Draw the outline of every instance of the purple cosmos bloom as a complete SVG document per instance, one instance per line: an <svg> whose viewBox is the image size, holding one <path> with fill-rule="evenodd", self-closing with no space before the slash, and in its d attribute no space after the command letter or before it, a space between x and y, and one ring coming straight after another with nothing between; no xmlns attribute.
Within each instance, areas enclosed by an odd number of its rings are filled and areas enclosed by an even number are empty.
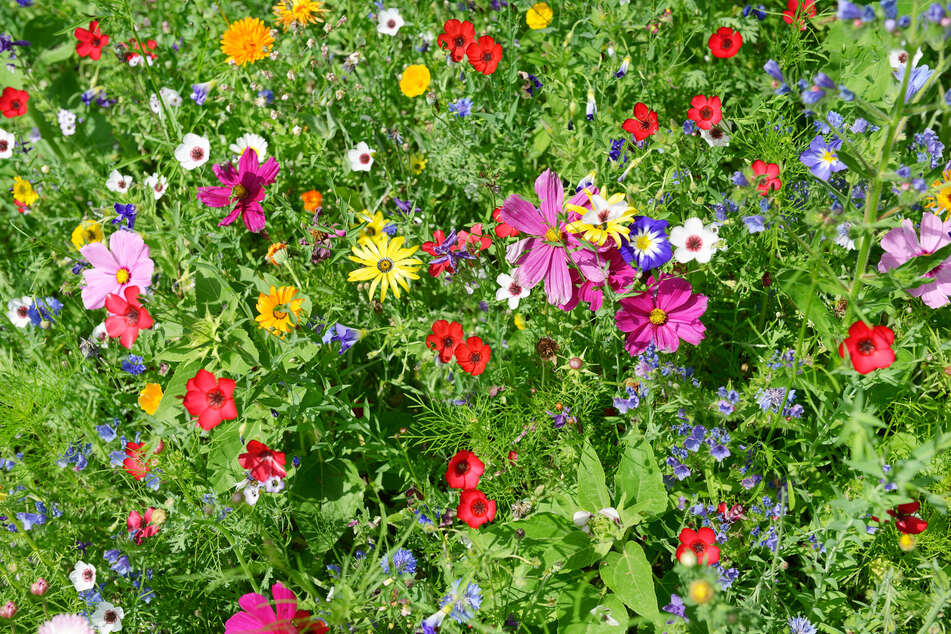
<svg viewBox="0 0 951 634"><path fill-rule="evenodd" d="M321 340L325 344L333 342L339 342L341 347L337 354L342 354L350 348L354 343L360 339L360 331L358 330L349 328L339 323L335 323L334 326L328 328L325 332Z"/></svg>
<svg viewBox="0 0 951 634"><path fill-rule="evenodd" d="M811 170L812 175L827 183L833 172L837 172L847 169L846 165L838 159L836 152L842 145L842 140L837 138L827 143L822 136L816 136L812 141L808 149L800 155L800 161Z"/></svg>
<svg viewBox="0 0 951 634"><path fill-rule="evenodd" d="M226 207L234 203L231 213L219 222L218 226L230 225L240 214L247 229L255 234L264 228L266 221L264 211L259 203L265 196L264 188L273 183L280 168L276 160L271 156L263 164L259 163L257 152L248 146L240 157L237 170L230 164L214 164L213 171L224 186L199 187L197 198L209 207Z"/></svg>
<svg viewBox="0 0 951 634"><path fill-rule="evenodd" d="M646 216L637 216L629 227L628 236L621 235L621 245L619 250L625 261L643 271L647 271L665 265L672 257L672 251L668 235L668 222L664 220L655 220Z"/></svg>
<svg viewBox="0 0 951 634"><path fill-rule="evenodd" d="M897 268L909 260L916 257L930 254L951 243L951 220L943 222L940 217L930 212L925 212L921 220L920 239L911 220L907 219L903 220L900 226L889 231L883 238L881 244L885 251L878 265L878 270L883 273ZM951 256L925 275L935 281L908 290L909 294L920 298L932 309L943 307L948 303L951 295Z"/></svg>

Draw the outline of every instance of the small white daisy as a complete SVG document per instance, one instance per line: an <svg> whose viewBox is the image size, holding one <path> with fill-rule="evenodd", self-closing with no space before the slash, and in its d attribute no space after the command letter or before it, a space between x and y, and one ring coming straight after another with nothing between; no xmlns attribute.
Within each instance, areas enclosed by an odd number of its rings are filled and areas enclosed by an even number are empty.
<svg viewBox="0 0 951 634"><path fill-rule="evenodd" d="M404 20L400 14L398 9L385 9L380 12L378 16L378 24L377 31L382 34L395 36L404 24Z"/></svg>
<svg viewBox="0 0 951 634"><path fill-rule="evenodd" d="M208 161L210 153L210 147L209 140L205 137L199 136L193 133L188 133L184 135L182 143L175 150L174 155L184 169L189 171L201 166Z"/></svg>
<svg viewBox="0 0 951 634"><path fill-rule="evenodd" d="M113 192L123 194L127 192L133 183L133 179L131 176L123 175L117 170L112 170L106 182L106 188Z"/></svg>
<svg viewBox="0 0 951 634"><path fill-rule="evenodd" d="M263 161L267 155L268 145L267 141L262 137L256 134L251 133L247 133L236 139L236 141L229 146L231 152L240 157L246 148L250 147L255 151L258 157L259 161Z"/></svg>
<svg viewBox="0 0 951 634"><path fill-rule="evenodd" d="M495 294L498 301L508 301L509 308L513 310L517 308L522 298L527 297L530 293L530 289L521 285L512 275L502 273L497 276L496 280L500 287Z"/></svg>
<svg viewBox="0 0 951 634"><path fill-rule="evenodd" d="M355 148L348 151L347 156L353 171L369 171L374 161L374 156L375 150L371 149L365 142L361 141Z"/></svg>

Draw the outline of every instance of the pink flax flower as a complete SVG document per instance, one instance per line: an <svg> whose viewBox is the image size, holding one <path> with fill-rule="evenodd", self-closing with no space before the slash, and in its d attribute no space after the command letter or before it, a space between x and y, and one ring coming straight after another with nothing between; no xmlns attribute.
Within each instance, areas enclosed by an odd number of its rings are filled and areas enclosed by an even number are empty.
<svg viewBox="0 0 951 634"><path fill-rule="evenodd" d="M225 207L234 204L232 211L218 223L218 227L231 224L240 214L248 230L255 233L259 232L264 228L266 220L264 212L259 202L265 198L264 188L273 183L280 168L274 157L269 157L263 164L259 164L257 152L248 146L239 159L237 171L230 163L213 165L213 171L224 186L199 187L197 196L200 201L211 207Z"/></svg>
<svg viewBox="0 0 951 634"><path fill-rule="evenodd" d="M140 235L131 231L119 230L110 237L108 248L100 242L93 242L82 247L79 252L92 264L93 268L82 271L85 284L81 293L84 306L88 311L104 307L106 297L110 294L122 295L127 286L136 286L143 290L150 285L155 264L149 256L150 250Z"/></svg>
<svg viewBox="0 0 951 634"><path fill-rule="evenodd" d="M564 213L565 202L563 185L558 175L549 169L544 171L535 181L535 190L541 205L540 209L517 195L511 195L504 202L501 213L502 220L519 231L530 236L510 246L507 252L507 261L517 265L515 276L522 287L531 288L544 279L546 294L550 304L558 306L567 304L572 298L573 285L570 270L569 259L585 279L594 283L601 283L604 279L596 253L583 248L578 240L565 230L566 223L579 218L575 212ZM583 190L574 195L567 203L590 209L591 202Z"/></svg>
<svg viewBox="0 0 951 634"><path fill-rule="evenodd" d="M621 308L616 314L615 320L620 331L628 333L625 346L631 357L644 351L652 341L659 350L672 353L677 350L681 340L696 345L704 338L705 328L699 318L706 312L708 300L703 294L693 294L691 285L681 277L666 277L656 281L650 278L647 291L620 300Z"/></svg>
<svg viewBox="0 0 951 634"><path fill-rule="evenodd" d="M297 600L295 594L278 581L271 588L276 606L276 614L267 597L257 593L247 593L238 600L242 610L230 618L225 624L225 634L290 634L327 632L326 625L318 619L312 623L309 612L297 610Z"/></svg>
<svg viewBox="0 0 951 634"><path fill-rule="evenodd" d="M881 245L885 251L877 267L880 272L885 272L896 268L915 257L932 254L951 242L951 220L943 222L934 214L927 212L921 218L920 241L911 220L905 218L899 227L891 230L883 237ZM925 275L935 281L907 290L912 296L921 297L924 303L932 309L936 309L948 304L951 293L951 256L943 261Z"/></svg>
<svg viewBox="0 0 951 634"><path fill-rule="evenodd" d="M127 527L130 533L130 537L136 542L134 543L141 545L142 541L157 534L159 530L159 525L152 523L155 508L150 506L142 516L136 510L130 511L127 521Z"/></svg>

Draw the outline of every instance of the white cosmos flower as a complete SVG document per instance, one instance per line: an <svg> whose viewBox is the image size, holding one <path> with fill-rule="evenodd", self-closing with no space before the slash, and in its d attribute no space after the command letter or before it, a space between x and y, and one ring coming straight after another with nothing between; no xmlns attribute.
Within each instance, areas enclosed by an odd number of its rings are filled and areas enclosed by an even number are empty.
<svg viewBox="0 0 951 634"><path fill-rule="evenodd" d="M365 142L360 141L355 148L348 151L347 156L353 171L369 171L374 161L375 150L371 149Z"/></svg>
<svg viewBox="0 0 951 634"><path fill-rule="evenodd" d="M29 308L33 301L33 297L24 296L19 298L15 298L8 301L8 310L6 314L9 320L18 328L23 328L31 323L28 314Z"/></svg>
<svg viewBox="0 0 951 634"><path fill-rule="evenodd" d="M259 161L263 161L267 154L268 144L264 138L256 134L251 133L247 133L236 139L235 143L231 144L229 148L234 154L240 157L246 148L250 147L255 151L258 157Z"/></svg>
<svg viewBox="0 0 951 634"><path fill-rule="evenodd" d="M385 9L380 12L378 16L378 24L377 31L382 34L395 36L404 24L404 20L400 14L398 9Z"/></svg>
<svg viewBox="0 0 951 634"><path fill-rule="evenodd" d="M495 294L498 301L503 301L507 300L509 308L513 310L517 308L521 299L528 296L531 290L518 283L514 276L502 273L497 276L496 280L500 287Z"/></svg>
<svg viewBox="0 0 951 634"><path fill-rule="evenodd" d="M97 629L100 634L108 634L122 630L122 620L124 617L124 610L120 607L115 606L107 601L103 601L97 607L95 611L90 618L92 623Z"/></svg>
<svg viewBox="0 0 951 634"><path fill-rule="evenodd" d="M167 189L168 185L166 177L157 173L149 175L145 180L145 185L150 189L155 200L158 200L162 198Z"/></svg>
<svg viewBox="0 0 951 634"><path fill-rule="evenodd" d="M15 144L15 137L13 134L0 129L0 158L8 158L12 155Z"/></svg>
<svg viewBox="0 0 951 634"><path fill-rule="evenodd" d="M77 592L83 592L94 587L96 580L96 568L92 565L79 560L75 565L73 571L69 574L69 578Z"/></svg>
<svg viewBox="0 0 951 634"><path fill-rule="evenodd" d="M694 260L700 263L705 263L709 262L719 239L718 235L703 225L702 221L698 218L692 217L685 222L683 226L675 227L670 234L670 242L675 248L673 256L678 262L684 263Z"/></svg>
<svg viewBox="0 0 951 634"><path fill-rule="evenodd" d="M188 133L184 135L182 143L176 149L174 155L184 169L189 171L201 166L209 160L210 148L209 140L205 137L199 136L193 133Z"/></svg>
<svg viewBox="0 0 951 634"><path fill-rule="evenodd" d="M133 183L133 178L130 176L123 175L117 170L112 170L106 182L106 188L113 192L123 194L127 192Z"/></svg>

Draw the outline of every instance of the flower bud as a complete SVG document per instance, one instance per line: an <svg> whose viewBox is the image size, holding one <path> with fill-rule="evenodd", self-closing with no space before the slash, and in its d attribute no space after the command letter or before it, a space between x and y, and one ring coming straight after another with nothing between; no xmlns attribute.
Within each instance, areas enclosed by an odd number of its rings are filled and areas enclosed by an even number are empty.
<svg viewBox="0 0 951 634"><path fill-rule="evenodd" d="M901 534L898 539L898 545L900 549L904 552L909 552L915 549L916 543L916 536L911 534Z"/></svg>
<svg viewBox="0 0 951 634"><path fill-rule="evenodd" d="M9 600L0 610L0 618L11 619L13 618L17 611L17 607L15 603Z"/></svg>
<svg viewBox="0 0 951 634"><path fill-rule="evenodd" d="M694 567L697 563L697 558L695 553L691 550L687 550L678 558L681 564L688 567Z"/></svg>
<svg viewBox="0 0 951 634"><path fill-rule="evenodd" d="M569 361L569 367L574 370L580 370L583 364L583 360L579 357L572 357Z"/></svg>
<svg viewBox="0 0 951 634"><path fill-rule="evenodd" d="M703 579L692 581L688 589L688 596L695 602L699 604L704 604L709 602L714 597L714 588L709 582Z"/></svg>
<svg viewBox="0 0 951 634"><path fill-rule="evenodd" d="M36 596L42 596L46 593L49 588L49 585L45 578L39 578L31 585L30 590L31 593Z"/></svg>

